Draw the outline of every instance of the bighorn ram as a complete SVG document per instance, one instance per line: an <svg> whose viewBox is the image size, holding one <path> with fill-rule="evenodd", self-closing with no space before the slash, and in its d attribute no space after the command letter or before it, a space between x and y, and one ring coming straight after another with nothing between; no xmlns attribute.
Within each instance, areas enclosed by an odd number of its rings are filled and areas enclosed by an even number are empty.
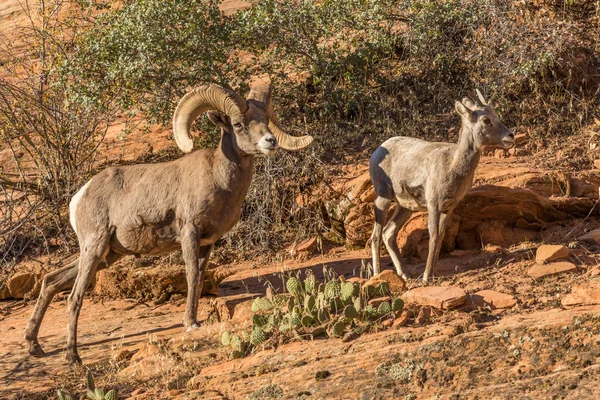
<svg viewBox="0 0 600 400"><path fill-rule="evenodd" d="M84 294L97 270L105 268L124 255L158 255L181 249L185 263L188 290L184 324L188 330L197 327L197 304L202 291L204 272L214 243L234 226L240 218L242 204L252 180L254 156L261 153L270 154L279 146L288 150L300 150L312 142L312 136L292 137L280 129L271 104L270 85L255 85L246 100L229 90L216 85L205 85L192 90L181 99L174 113L173 130L176 143L183 152L190 153L194 147L189 132L193 121L201 114L208 111L209 119L221 128L222 135L218 148L199 150L174 161L150 165L138 165L108 168L95 176L78 191L70 202L70 220L78 238L80 250L79 259L45 277L39 297L25 332L30 354L37 356L45 355L37 340L40 325L49 303L57 292L73 287L68 299L69 323L66 356L69 363L81 363L76 347L77 322Z"/></svg>
<svg viewBox="0 0 600 400"><path fill-rule="evenodd" d="M514 134L500 122L497 114L477 89L480 105L467 98L455 103L455 108L462 120L458 143L433 143L414 138L399 136L388 139L372 155L370 161L370 175L376 192L375 207L375 222L372 237L372 253L374 274L380 273L380 242L383 231L384 242L399 275L406 279L400 259L400 253L396 240L398 231L414 211L428 211L428 227L430 238L427 262L423 278L425 283L435 270L448 219L458 204L472 186L475 170L480 158L482 147L486 145L495 145L504 148L513 147ZM386 218L393 199L398 204L386 225Z"/></svg>

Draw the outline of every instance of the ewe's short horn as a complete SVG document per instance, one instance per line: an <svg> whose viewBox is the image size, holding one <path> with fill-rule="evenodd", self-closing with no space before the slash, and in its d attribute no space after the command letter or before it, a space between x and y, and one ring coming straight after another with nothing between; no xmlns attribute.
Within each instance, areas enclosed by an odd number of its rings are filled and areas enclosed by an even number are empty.
<svg viewBox="0 0 600 400"><path fill-rule="evenodd" d="M173 129L174 137L179 148L186 153L192 151L193 147L193 141L190 135L190 129L193 122L199 115L207 111L216 110L221 112L231 117L235 115L244 114L247 110L248 106L245 100L240 96L234 92L214 84L210 84L197 87L188 92L180 101L174 113L173 120Z"/></svg>
<svg viewBox="0 0 600 400"><path fill-rule="evenodd" d="M299 150L304 148L311 144L313 140L313 137L308 135L300 137L293 136L285 132L281 129L273 108L271 100L271 84L259 84L252 87L252 88L247 100L255 100L259 102L264 103L269 121L269 128L276 138L280 147L286 150Z"/></svg>
<svg viewBox="0 0 600 400"><path fill-rule="evenodd" d="M488 105L488 103L484 98L479 89L476 89L476 92L479 99L483 106L484 104L484 106Z"/></svg>

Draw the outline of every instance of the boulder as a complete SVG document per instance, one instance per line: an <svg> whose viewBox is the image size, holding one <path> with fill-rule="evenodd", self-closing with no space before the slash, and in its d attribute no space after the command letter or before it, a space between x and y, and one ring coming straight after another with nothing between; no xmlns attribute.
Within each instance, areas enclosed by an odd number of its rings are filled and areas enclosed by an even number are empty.
<svg viewBox="0 0 600 400"><path fill-rule="evenodd" d="M572 263L563 261L564 262L558 262L547 264L537 264L532 266L527 272L528 275L534 278L539 278L557 275L567 273L578 273L578 267Z"/></svg>
<svg viewBox="0 0 600 400"><path fill-rule="evenodd" d="M542 245L537 249L536 254L536 262L541 264L552 261L560 259L567 259L570 255L570 250L566 246L560 245Z"/></svg>
<svg viewBox="0 0 600 400"><path fill-rule="evenodd" d="M372 233L374 224L374 220L373 205L370 203L361 203L351 209L344 221L344 227L346 235L346 246L352 248L359 247L363 248Z"/></svg>
<svg viewBox="0 0 600 400"><path fill-rule="evenodd" d="M159 300L157 301L168 300L172 294L187 294L187 280L184 266L161 266L153 268L110 268L98 272L94 289L95 293L113 298L131 298L142 301ZM204 279L203 294L218 294L218 284L226 278L230 272L226 268L207 268Z"/></svg>
<svg viewBox="0 0 600 400"><path fill-rule="evenodd" d="M516 299L513 296L499 292L491 290L483 290L472 294L468 296L467 303L472 306L477 307L482 307L489 306L493 309L505 309L514 307L517 303Z"/></svg>
<svg viewBox="0 0 600 400"><path fill-rule="evenodd" d="M458 287L448 286L431 286L412 289L404 293L401 297L406 303L415 303L424 306L429 306L441 309L449 309L461 306L465 303L466 298L466 294L464 290Z"/></svg>
<svg viewBox="0 0 600 400"><path fill-rule="evenodd" d="M566 307L568 306L587 305L591 305L600 304L600 282L590 282L588 283L573 285L571 293L567 295L562 299L561 304Z"/></svg>
<svg viewBox="0 0 600 400"><path fill-rule="evenodd" d="M385 281L389 284L391 293L397 295L403 293L406 289L406 284L405 280L394 271L390 270L385 270L380 273L370 278L367 282L363 284L363 287L368 285L377 286L381 282Z"/></svg>

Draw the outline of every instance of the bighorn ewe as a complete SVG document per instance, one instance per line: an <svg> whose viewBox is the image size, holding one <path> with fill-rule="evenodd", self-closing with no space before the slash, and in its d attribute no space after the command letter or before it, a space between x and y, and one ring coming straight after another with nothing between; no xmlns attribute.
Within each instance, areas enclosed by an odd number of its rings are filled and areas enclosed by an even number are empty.
<svg viewBox="0 0 600 400"><path fill-rule="evenodd" d="M425 282L436 270L437 262L447 222L454 209L472 186L475 170L480 158L482 147L486 145L495 145L506 149L513 146L514 134L500 122L497 114L477 89L477 94L481 103L477 106L469 97L455 103L455 108L462 120L458 143L433 143L414 138L400 136L388 139L372 155L370 161L370 175L376 192L375 207L375 223L372 235L372 246L373 268L375 274L380 273L380 242L383 231L384 242L399 275L406 279L400 259L400 253L396 240L398 231L414 211L428 210L428 227L430 238L427 262L423 278ZM386 225L386 218L393 199L398 204Z"/></svg>
<svg viewBox="0 0 600 400"><path fill-rule="evenodd" d="M207 85L196 88L183 97L176 108L173 119L174 137L179 148L186 153L192 152L193 142L189 134L192 122L202 113L209 111L209 119L221 128L222 135L218 148L199 150L174 161L150 165L138 165L108 168L95 176L79 190L70 202L70 220L79 240L80 254L79 259L45 277L39 297L25 332L31 355L44 356L37 339L39 328L49 303L58 291L73 288L68 300L69 322L66 356L70 363L81 362L76 346L77 322L84 294L97 270L105 268L124 255L158 255L181 249L185 263L188 289L184 325L189 330L197 327L197 304L202 291L204 273L214 243L234 226L240 218L242 204L252 180L254 156L261 153L270 154L279 146L288 150L299 150L313 142L310 136L292 137L280 129L271 104L270 85L258 85L252 89L247 100L229 90L216 85Z"/></svg>

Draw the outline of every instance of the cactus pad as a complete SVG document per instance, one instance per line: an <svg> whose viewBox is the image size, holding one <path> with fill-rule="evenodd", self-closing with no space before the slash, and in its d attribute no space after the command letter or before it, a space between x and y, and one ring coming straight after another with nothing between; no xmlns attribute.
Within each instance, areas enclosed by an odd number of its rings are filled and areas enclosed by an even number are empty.
<svg viewBox="0 0 600 400"><path fill-rule="evenodd" d="M390 287L388 282L384 281L382 281L376 286L375 290L377 295L382 296L386 296L388 295L390 291Z"/></svg>
<svg viewBox="0 0 600 400"><path fill-rule="evenodd" d="M372 285L365 285L363 288L363 290L366 296L367 297L369 298L374 296L376 292L375 287Z"/></svg>
<svg viewBox="0 0 600 400"><path fill-rule="evenodd" d="M341 288L340 282L336 280L331 280L333 281L330 281L325 285L324 294L326 298L330 299L340 294Z"/></svg>
<svg viewBox="0 0 600 400"><path fill-rule="evenodd" d="M377 310L378 314L381 316L383 316L391 313L392 312L392 308L390 304L388 302L384 302L380 304Z"/></svg>
<svg viewBox="0 0 600 400"><path fill-rule="evenodd" d="M242 347L242 342L238 335L234 335L230 337L230 344L231 348L235 351L241 351Z"/></svg>
<svg viewBox="0 0 600 400"><path fill-rule="evenodd" d="M250 336L250 343L255 347L259 346L261 344L266 340L266 336L264 331L262 329L258 328L254 328L251 333Z"/></svg>
<svg viewBox="0 0 600 400"><path fill-rule="evenodd" d="M403 300L399 298L395 298L392 302L392 311L396 312L401 311L404 307L404 302Z"/></svg>
<svg viewBox="0 0 600 400"><path fill-rule="evenodd" d="M297 296L301 293L302 289L302 284L300 280L298 278L294 277L290 277L287 281L286 283L286 287L289 293L290 293Z"/></svg>
<svg viewBox="0 0 600 400"><path fill-rule="evenodd" d="M104 399L107 400L117 400L117 394L115 390L111 390L105 395Z"/></svg>
<svg viewBox="0 0 600 400"><path fill-rule="evenodd" d="M263 311L267 311L273 308L273 304L269 299L265 298L256 298L253 302L251 308L253 312Z"/></svg>
<svg viewBox="0 0 600 400"><path fill-rule="evenodd" d="M341 283L341 291L340 295L341 299L345 301L359 294L359 290L358 285L356 285L352 282L346 282L348 281Z"/></svg>
<svg viewBox="0 0 600 400"><path fill-rule="evenodd" d="M229 331L223 331L222 335L221 336L221 344L224 346L229 346L230 344L230 335Z"/></svg>
<svg viewBox="0 0 600 400"><path fill-rule="evenodd" d="M358 317L358 313L356 309L353 305L347 305L344 309L344 317L349 320L351 320Z"/></svg>
<svg viewBox="0 0 600 400"><path fill-rule="evenodd" d="M316 279L314 275L315 274L309 273L304 281L304 286L305 290L308 294L312 294L316 287Z"/></svg>
<svg viewBox="0 0 600 400"><path fill-rule="evenodd" d="M314 296L310 295L306 295L304 301L304 307L305 311L310 312L312 312L315 308L316 304L316 300Z"/></svg>
<svg viewBox="0 0 600 400"><path fill-rule="evenodd" d="M331 332L332 332L332 336L336 337L340 337L343 336L345 330L347 325L343 320L340 320L333 324Z"/></svg>

